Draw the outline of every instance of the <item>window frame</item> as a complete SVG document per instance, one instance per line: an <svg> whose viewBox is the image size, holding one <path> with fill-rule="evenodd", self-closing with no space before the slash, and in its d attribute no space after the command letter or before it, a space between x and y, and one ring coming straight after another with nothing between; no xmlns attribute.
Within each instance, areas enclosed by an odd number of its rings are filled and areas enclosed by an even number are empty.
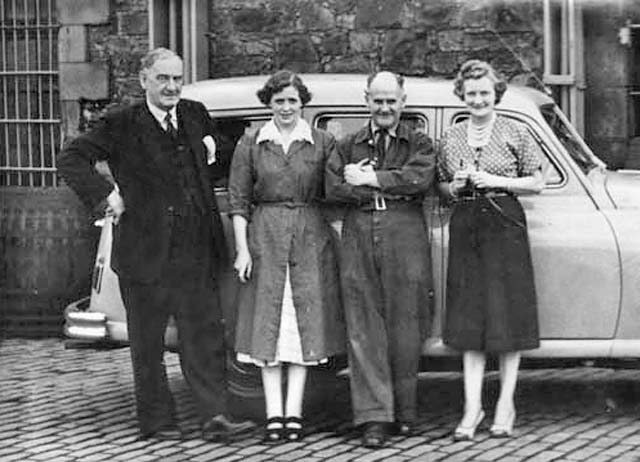
<svg viewBox="0 0 640 462"><path fill-rule="evenodd" d="M560 182L548 183L545 177L545 189L559 189L564 187L568 181L568 174L557 159L549 145L543 138L538 131L534 129L528 118L523 117L519 114L510 112L502 112L498 110L497 113L500 115L524 124L527 129L540 148L543 154L549 163L560 176ZM470 114L467 110L462 109L453 113L449 118L451 122L445 129L457 123L469 118ZM565 149L563 145L562 149Z"/></svg>
<svg viewBox="0 0 640 462"><path fill-rule="evenodd" d="M209 31L209 11L207 2L195 0L149 0L148 7L148 36L150 48L163 47L173 50L182 57L184 64L184 84L204 79L209 78L209 45L207 35Z"/></svg>
<svg viewBox="0 0 640 462"><path fill-rule="evenodd" d="M256 121L266 123L271 119L271 114L263 113L265 114L252 114L248 115L240 114L216 114L215 111L209 111L209 115L216 127L218 126L219 122L238 120L248 121L252 123ZM227 186L214 186L213 189L215 194L223 194L228 192L228 180L230 172L230 168L226 176L227 182ZM230 161L233 157L233 153L232 153ZM244 134L237 139L239 140ZM235 152L235 145L233 149Z"/></svg>
<svg viewBox="0 0 640 462"><path fill-rule="evenodd" d="M355 109L353 110L323 110L315 112L313 116L312 125L314 128L319 129L319 123L320 119L328 117L357 119L362 118L363 122L371 118L370 112L365 109ZM413 109L404 109L401 116L401 121L413 116L421 119L424 123L425 130L424 132L428 137L434 138L432 133L435 129L435 117L431 120L428 115L421 111ZM429 125L432 121L434 125Z"/></svg>

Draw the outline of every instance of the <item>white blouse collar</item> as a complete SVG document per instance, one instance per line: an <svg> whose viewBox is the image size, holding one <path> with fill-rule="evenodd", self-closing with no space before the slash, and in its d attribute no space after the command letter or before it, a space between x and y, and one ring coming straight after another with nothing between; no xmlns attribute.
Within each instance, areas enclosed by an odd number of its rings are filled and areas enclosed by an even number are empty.
<svg viewBox="0 0 640 462"><path fill-rule="evenodd" d="M272 141L277 144L284 145L281 134L273 119L271 119L260 129L256 140L256 145L264 141ZM309 142L310 144L314 144L310 125L303 119L299 119L291 134L290 140L293 141L300 140Z"/></svg>

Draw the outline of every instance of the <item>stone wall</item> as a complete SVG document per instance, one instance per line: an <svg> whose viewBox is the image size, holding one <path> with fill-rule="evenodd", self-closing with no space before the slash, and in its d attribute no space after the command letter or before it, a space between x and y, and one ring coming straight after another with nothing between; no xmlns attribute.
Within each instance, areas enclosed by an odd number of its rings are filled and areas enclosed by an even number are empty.
<svg viewBox="0 0 640 462"><path fill-rule="evenodd" d="M210 77L217 77L265 73L286 67L301 72L369 72L379 69L390 69L407 75L430 76L452 76L461 63L470 58L481 58L491 62L510 79L529 81L542 73L542 3L538 0L271 0L209 0ZM80 117L78 100L83 99L106 101L111 104L128 103L143 96L137 78L140 57L148 50L148 0L86 0L79 5L75 0L58 0L59 17L62 24L60 54L61 84L66 136L77 136Z"/></svg>
<svg viewBox="0 0 640 462"><path fill-rule="evenodd" d="M452 76L466 59L475 58L488 60L509 78L528 81L533 73L539 77L542 72L542 2L538 0L324 0L213 0L210 21L210 66L212 77L267 73L285 67L300 72L369 72L380 69L390 69L407 75L426 76Z"/></svg>
<svg viewBox="0 0 640 462"><path fill-rule="evenodd" d="M99 105L126 103L140 97L142 93L138 81L139 58L148 50L148 2L144 0L84 0L80 2L73 0L57 0L56 4L59 21L61 25L59 36L59 48L61 104L64 134L65 138L77 136L82 120L82 109L88 100Z"/></svg>
<svg viewBox="0 0 640 462"><path fill-rule="evenodd" d="M138 75L140 64L140 60L149 49L149 31L148 0L112 0L112 10L109 24L92 27L88 31L90 42L89 56L92 61L108 63L110 83L109 90L109 98L112 103L128 103L142 97L143 93L139 83Z"/></svg>
<svg viewBox="0 0 640 462"><path fill-rule="evenodd" d="M607 3L607 9L595 4L586 4L583 9L583 16L585 35L585 45L589 58L585 60L585 67L587 91L585 93L585 140L599 157L606 161L609 167L615 169L624 167L628 159L629 131L631 122L630 118L631 112L629 107L628 84L630 72L626 48L619 43L617 31L624 24L625 10L625 0L612 0Z"/></svg>

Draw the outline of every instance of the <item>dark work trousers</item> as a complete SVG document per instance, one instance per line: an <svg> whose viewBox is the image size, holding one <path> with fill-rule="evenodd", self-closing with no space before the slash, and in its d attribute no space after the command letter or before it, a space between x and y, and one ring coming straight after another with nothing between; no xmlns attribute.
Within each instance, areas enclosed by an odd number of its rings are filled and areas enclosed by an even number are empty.
<svg viewBox="0 0 640 462"><path fill-rule="evenodd" d="M345 217L341 243L341 278L347 324L352 405L355 425L373 421L414 421L417 413L417 374L422 344L430 318L431 272L427 232L420 206L405 205L384 211L350 210Z"/></svg>
<svg viewBox="0 0 640 462"><path fill-rule="evenodd" d="M142 433L151 433L166 425L173 424L175 417L174 402L169 388L163 359L164 347L164 334L170 313L175 315L179 334L179 352L182 371L190 387L195 403L195 407L203 421L223 412L226 399L224 333L221 310L216 294L211 287L161 287L157 285L136 284L123 281L121 287L124 304L126 308L139 425Z"/></svg>

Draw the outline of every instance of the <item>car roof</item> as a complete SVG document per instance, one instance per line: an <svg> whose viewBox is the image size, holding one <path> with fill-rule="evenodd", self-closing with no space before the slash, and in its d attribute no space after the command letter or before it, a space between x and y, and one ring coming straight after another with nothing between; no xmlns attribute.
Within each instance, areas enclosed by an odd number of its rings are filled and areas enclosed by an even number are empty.
<svg viewBox="0 0 640 462"><path fill-rule="evenodd" d="M262 106L255 93L262 87L269 77L268 75L257 75L205 80L186 85L183 89L183 97L200 101L211 111L239 111ZM363 74L299 74L301 78L312 94L312 99L306 107L320 106L341 107L364 107L364 92L367 76ZM407 108L416 107L464 107L463 103L453 93L453 80L440 78L405 77L405 86L407 97ZM553 100L543 93L533 88L510 84L498 108L505 110L512 110L520 112L535 111L540 105L553 104Z"/></svg>

